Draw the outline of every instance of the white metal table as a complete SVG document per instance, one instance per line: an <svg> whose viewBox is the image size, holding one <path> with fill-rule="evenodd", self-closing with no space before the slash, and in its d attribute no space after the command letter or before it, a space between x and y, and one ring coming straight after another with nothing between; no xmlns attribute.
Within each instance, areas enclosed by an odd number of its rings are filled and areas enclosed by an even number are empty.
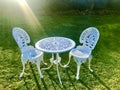
<svg viewBox="0 0 120 90"><path fill-rule="evenodd" d="M43 68L40 70L45 70L50 69L53 64L56 64L57 71L58 77L59 80L61 84L62 84L59 72L58 65L60 65L62 67L67 67L67 65L68 65L70 61L67 61L69 62L65 65L62 65L61 62L61 56L60 58L59 53L62 53L70 50L75 47L75 42L72 40L68 38L62 37L49 37L42 39L38 41L35 45L36 48L44 52L48 53L52 53L52 58L50 58L51 65L47 68ZM53 56L56 55L56 58Z"/></svg>

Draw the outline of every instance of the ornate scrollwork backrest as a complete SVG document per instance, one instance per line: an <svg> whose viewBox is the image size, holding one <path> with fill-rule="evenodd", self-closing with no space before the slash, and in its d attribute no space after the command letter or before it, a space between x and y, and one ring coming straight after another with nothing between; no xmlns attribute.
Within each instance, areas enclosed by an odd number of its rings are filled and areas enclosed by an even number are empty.
<svg viewBox="0 0 120 90"><path fill-rule="evenodd" d="M28 43L30 43L30 38L28 34L26 33L28 32L26 32L22 29L18 27L15 27L14 29L13 27L12 34L20 49L21 49L26 46L27 46Z"/></svg>
<svg viewBox="0 0 120 90"><path fill-rule="evenodd" d="M99 38L99 32L97 28L93 27L88 27L90 28L85 29L82 33L79 40L81 44L82 42L83 46L88 47L90 49L94 49L95 46Z"/></svg>

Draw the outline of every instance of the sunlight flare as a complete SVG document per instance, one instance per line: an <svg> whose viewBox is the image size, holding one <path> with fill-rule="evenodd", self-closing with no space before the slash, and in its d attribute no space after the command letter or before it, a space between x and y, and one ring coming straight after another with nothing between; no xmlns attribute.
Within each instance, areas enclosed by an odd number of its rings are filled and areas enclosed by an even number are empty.
<svg viewBox="0 0 120 90"><path fill-rule="evenodd" d="M20 5L24 6L26 2L25 0L16 0L18 1Z"/></svg>
<svg viewBox="0 0 120 90"><path fill-rule="evenodd" d="M40 27L41 27L41 26L37 18L29 6L25 0L17 0L23 11L28 22L31 27L35 29L35 28Z"/></svg>

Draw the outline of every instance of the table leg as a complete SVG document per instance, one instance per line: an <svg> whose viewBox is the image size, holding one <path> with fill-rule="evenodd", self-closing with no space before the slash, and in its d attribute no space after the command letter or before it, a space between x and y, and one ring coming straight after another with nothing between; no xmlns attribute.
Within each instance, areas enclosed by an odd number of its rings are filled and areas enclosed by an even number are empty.
<svg viewBox="0 0 120 90"><path fill-rule="evenodd" d="M70 67L67 65L69 65L71 58L71 54L69 54L69 59L67 63L68 64L62 65L60 62L60 66L64 68Z"/></svg>
<svg viewBox="0 0 120 90"><path fill-rule="evenodd" d="M54 54L52 54L52 58L50 59L51 65L47 68L42 68L41 71L43 70L47 70L51 68L54 62L55 65L56 64L57 73L60 84L62 84L61 78L60 77L59 68L58 67L60 63L61 59L61 56L60 58L59 53L56 54L56 59L54 58Z"/></svg>
<svg viewBox="0 0 120 90"><path fill-rule="evenodd" d="M57 52L56 57L56 59L58 63L56 63L56 65L58 77L60 84L62 84L62 82L60 76L58 65L59 65L59 54Z"/></svg>
<svg viewBox="0 0 120 90"><path fill-rule="evenodd" d="M51 62L50 66L46 68L41 68L41 72L43 70L47 70L51 68L53 64L54 60L54 54L52 54L52 58L50 58L50 62Z"/></svg>

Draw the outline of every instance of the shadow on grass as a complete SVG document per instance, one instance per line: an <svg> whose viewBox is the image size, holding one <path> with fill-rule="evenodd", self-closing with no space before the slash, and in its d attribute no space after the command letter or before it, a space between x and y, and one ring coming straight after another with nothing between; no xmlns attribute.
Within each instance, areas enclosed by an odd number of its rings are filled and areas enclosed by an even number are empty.
<svg viewBox="0 0 120 90"><path fill-rule="evenodd" d="M25 83L24 86L25 86L27 90L31 90L30 89L27 84L26 79L27 78L23 77Z"/></svg>
<svg viewBox="0 0 120 90"><path fill-rule="evenodd" d="M96 71L92 72L89 72L102 84L107 90L111 90L109 86L107 86L105 82L101 80L99 76L94 72ZM87 66L83 64L83 65L87 70Z"/></svg>
<svg viewBox="0 0 120 90"><path fill-rule="evenodd" d="M57 90L55 84L55 82L57 86L62 90L65 89L63 90L67 90L67 88L64 84L63 82L62 86L59 82L59 80L55 79L52 74L50 74L48 70L46 71L45 71L48 75L50 80L51 80L52 85L54 89L55 90ZM73 81L72 80L70 76L69 71L72 72L75 77L74 73L75 74L77 72L75 72L70 68L69 67L66 69L66 73L69 79L69 80L71 83L74 89L75 90L77 90L75 86ZM94 72L89 72L104 86L107 90L111 90L110 87L107 86L104 81L102 81L98 75ZM29 63L30 65L31 70L33 74L36 84L36 85L38 89L39 90L41 90L41 86L40 86L34 71L32 66L31 63ZM78 81L82 83L81 84L85 86L88 90L92 90L83 80L79 79ZM44 86L45 90L48 90L48 88L43 78L41 80ZM25 85L27 89L28 90L29 90L29 86L28 88L26 81L25 80L25 77L24 79ZM88 67L84 65L83 65L86 69Z"/></svg>
<svg viewBox="0 0 120 90"><path fill-rule="evenodd" d="M60 84L58 79L56 79L52 76L55 76L51 74L50 73L47 69L47 71L44 71L48 74L50 81L51 79L52 86L53 86L55 90L57 90L55 86L55 82L57 86L62 90L67 90L68 89L63 82L62 86L61 84ZM68 77L70 82L72 85L74 89L74 90L78 90L77 89L74 84L74 83L71 78L69 73L69 70L70 70L74 75L74 73L69 67L69 69L68 71L68 69L67 67L66 73ZM92 89L88 86L87 85L85 82L80 79L81 80L77 80L80 81L82 85L83 85L89 90L90 90Z"/></svg>
<svg viewBox="0 0 120 90"><path fill-rule="evenodd" d="M36 84L36 85L38 89L39 90L41 90L41 88L38 81L34 71L32 66L30 62L29 64L34 77Z"/></svg>
<svg viewBox="0 0 120 90"><path fill-rule="evenodd" d="M47 75L48 74L51 81L53 84L53 81L58 85L61 90L67 90L67 89L64 84L61 85L59 81L60 80L56 81L56 79L52 77L54 76L50 74L49 71L46 71ZM56 85L53 85L55 89L56 89L55 86ZM63 86L63 87L62 88L62 86Z"/></svg>
<svg viewBox="0 0 120 90"><path fill-rule="evenodd" d="M53 81L53 79L52 81L50 77L49 77L51 81L52 85L54 88L54 90L57 90Z"/></svg>
<svg viewBox="0 0 120 90"><path fill-rule="evenodd" d="M110 87L107 86L106 83L101 80L99 76L98 78L98 75L94 72L89 72L100 82L106 89L111 90Z"/></svg>
<svg viewBox="0 0 120 90"><path fill-rule="evenodd" d="M52 79L53 75L50 74L49 71L45 71L48 75L50 79L55 90L56 90L55 84L53 83L56 83L59 87L61 90L62 88L58 82L53 78Z"/></svg>
<svg viewBox="0 0 120 90"><path fill-rule="evenodd" d="M67 77L68 75L69 80L74 88L74 90L77 90L72 80L71 79L70 75L69 74L68 69L66 69Z"/></svg>
<svg viewBox="0 0 120 90"><path fill-rule="evenodd" d="M88 90L92 90L83 80L79 79L78 81L80 81L82 85L84 85ZM73 72L71 68L68 69L74 74L77 72Z"/></svg>
<svg viewBox="0 0 120 90"><path fill-rule="evenodd" d="M47 86L43 78L41 78L41 80L44 86L45 90L48 90Z"/></svg>
<svg viewBox="0 0 120 90"><path fill-rule="evenodd" d="M64 84L62 85L58 82L60 81L56 81L56 79L52 78L54 76L50 74L49 71L46 71L47 75L48 74L53 86L55 90L57 90L54 83L53 83L54 81L57 85L57 87L58 85L60 89L63 90L63 89L66 90L67 89ZM41 87L38 81L32 66L30 62L29 64L34 77L36 84L36 85L38 89L39 90L41 90ZM45 90L49 90L43 78L41 78L42 83L44 86ZM63 87L62 88L62 86L63 86ZM28 90L29 90L29 89L28 88Z"/></svg>

